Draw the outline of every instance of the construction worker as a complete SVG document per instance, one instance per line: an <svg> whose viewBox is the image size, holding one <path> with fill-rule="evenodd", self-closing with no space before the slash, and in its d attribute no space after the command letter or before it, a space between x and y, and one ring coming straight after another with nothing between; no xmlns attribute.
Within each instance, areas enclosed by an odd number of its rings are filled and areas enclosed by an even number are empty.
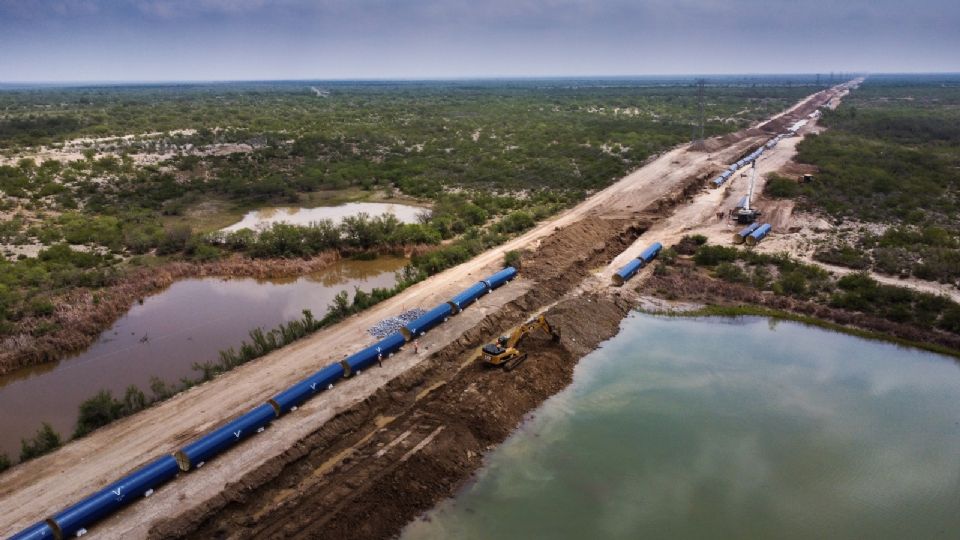
<svg viewBox="0 0 960 540"><path fill-rule="evenodd" d="M416 338L414 341L414 348L415 354L419 354L419 342Z"/></svg>

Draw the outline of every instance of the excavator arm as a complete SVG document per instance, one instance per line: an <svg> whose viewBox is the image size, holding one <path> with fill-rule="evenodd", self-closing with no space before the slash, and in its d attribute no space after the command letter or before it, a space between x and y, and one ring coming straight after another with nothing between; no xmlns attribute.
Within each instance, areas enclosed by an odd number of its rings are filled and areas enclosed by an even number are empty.
<svg viewBox="0 0 960 540"><path fill-rule="evenodd" d="M552 336L555 335L553 330L543 315L541 315L535 319L523 324L513 332L507 342L507 348L514 348L529 334L539 329L543 329L547 334Z"/></svg>
<svg viewBox="0 0 960 540"><path fill-rule="evenodd" d="M526 358L526 354L516 348L524 337L538 329L542 329L555 339L560 338L546 320L544 316L540 316L519 326L513 333L502 342L502 348L495 344L489 344L483 347L482 351L484 359L487 363L498 366L502 365L508 372L521 363Z"/></svg>

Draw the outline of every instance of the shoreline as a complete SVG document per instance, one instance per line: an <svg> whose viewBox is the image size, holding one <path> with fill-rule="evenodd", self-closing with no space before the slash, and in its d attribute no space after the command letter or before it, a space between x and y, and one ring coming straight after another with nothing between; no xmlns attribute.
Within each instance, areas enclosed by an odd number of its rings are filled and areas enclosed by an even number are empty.
<svg viewBox="0 0 960 540"><path fill-rule="evenodd" d="M349 254L331 250L307 259L254 259L235 254L220 260L209 262L165 261L158 265L125 269L116 283L99 290L79 288L55 297L52 323L58 326L58 330L38 336L33 336L33 330L42 324L51 324L47 318L29 317L18 322L18 332L0 340L0 375L14 374L20 369L57 361L81 352L96 342L100 335L127 313L136 302L160 293L177 281L209 277L271 279L294 278L324 270L337 261L349 258ZM400 255L407 257L430 250L428 246L408 246L381 251L377 255Z"/></svg>

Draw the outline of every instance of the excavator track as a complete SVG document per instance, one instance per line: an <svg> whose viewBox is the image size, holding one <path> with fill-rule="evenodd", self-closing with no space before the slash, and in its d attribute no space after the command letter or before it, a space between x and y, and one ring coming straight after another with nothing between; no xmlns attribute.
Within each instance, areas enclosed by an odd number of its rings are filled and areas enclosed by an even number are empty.
<svg viewBox="0 0 960 540"><path fill-rule="evenodd" d="M522 363L527 357L527 353L523 353L504 363L504 370L508 372L512 371Z"/></svg>

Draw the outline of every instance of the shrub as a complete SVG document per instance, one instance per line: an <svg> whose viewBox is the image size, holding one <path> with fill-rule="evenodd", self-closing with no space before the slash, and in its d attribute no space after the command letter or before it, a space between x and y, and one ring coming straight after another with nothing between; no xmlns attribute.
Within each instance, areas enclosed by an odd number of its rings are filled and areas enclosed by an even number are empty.
<svg viewBox="0 0 960 540"><path fill-rule="evenodd" d="M122 415L124 404L114 399L110 390L102 390L94 396L81 403L79 411L79 416L75 432L73 437L81 437L100 427L108 424Z"/></svg>
<svg viewBox="0 0 960 540"><path fill-rule="evenodd" d="M533 215L527 211L517 210L509 214L496 224L494 228L497 232L504 233L514 233L523 231L534 226L535 222Z"/></svg>
<svg viewBox="0 0 960 540"><path fill-rule="evenodd" d="M802 186L795 181L778 175L771 175L766 184L764 190L764 194L772 198L795 198L803 192Z"/></svg>
<svg viewBox="0 0 960 540"><path fill-rule="evenodd" d="M813 256L814 259L821 262L857 269L865 269L869 267L871 262L869 256L861 250L848 245L816 250Z"/></svg>
<svg viewBox="0 0 960 540"><path fill-rule="evenodd" d="M719 278L729 282L744 282L748 279L742 268L736 264L728 262L723 262L718 265L716 269L716 274Z"/></svg>
<svg viewBox="0 0 960 540"><path fill-rule="evenodd" d="M519 252L515 250L511 250L504 253L504 265L520 269L521 261L521 257Z"/></svg>
<svg viewBox="0 0 960 540"><path fill-rule="evenodd" d="M693 255L701 245L706 244L707 238L702 235L692 235L694 236L686 235L672 248L679 254L686 255Z"/></svg>
<svg viewBox="0 0 960 540"><path fill-rule="evenodd" d="M165 230L159 243L157 250L157 254L164 255L176 253L183 250L192 235L192 231L189 225L179 224Z"/></svg>
<svg viewBox="0 0 960 540"><path fill-rule="evenodd" d="M21 462L41 456L54 450L61 445L61 440L60 436L52 427L49 423L44 422L32 440L21 439L21 451L20 458Z"/></svg>
<svg viewBox="0 0 960 540"><path fill-rule="evenodd" d="M731 262L737 260L738 249L721 246L714 246L702 245L696 252L694 256L694 260L697 265L704 266L714 266L721 262Z"/></svg>
<svg viewBox="0 0 960 540"><path fill-rule="evenodd" d="M126 390L123 400L122 414L126 416L144 409L148 405L148 401L143 391L141 391L136 385L130 385Z"/></svg>
<svg viewBox="0 0 960 540"><path fill-rule="evenodd" d="M782 276L778 283L779 283L782 289L783 293L795 296L801 296L805 295L808 289L807 279L801 271L792 271L784 274Z"/></svg>
<svg viewBox="0 0 960 540"><path fill-rule="evenodd" d="M842 289L848 291L858 291L873 290L877 288L878 284L869 274L862 272L858 272L845 275L839 279L837 285Z"/></svg>

